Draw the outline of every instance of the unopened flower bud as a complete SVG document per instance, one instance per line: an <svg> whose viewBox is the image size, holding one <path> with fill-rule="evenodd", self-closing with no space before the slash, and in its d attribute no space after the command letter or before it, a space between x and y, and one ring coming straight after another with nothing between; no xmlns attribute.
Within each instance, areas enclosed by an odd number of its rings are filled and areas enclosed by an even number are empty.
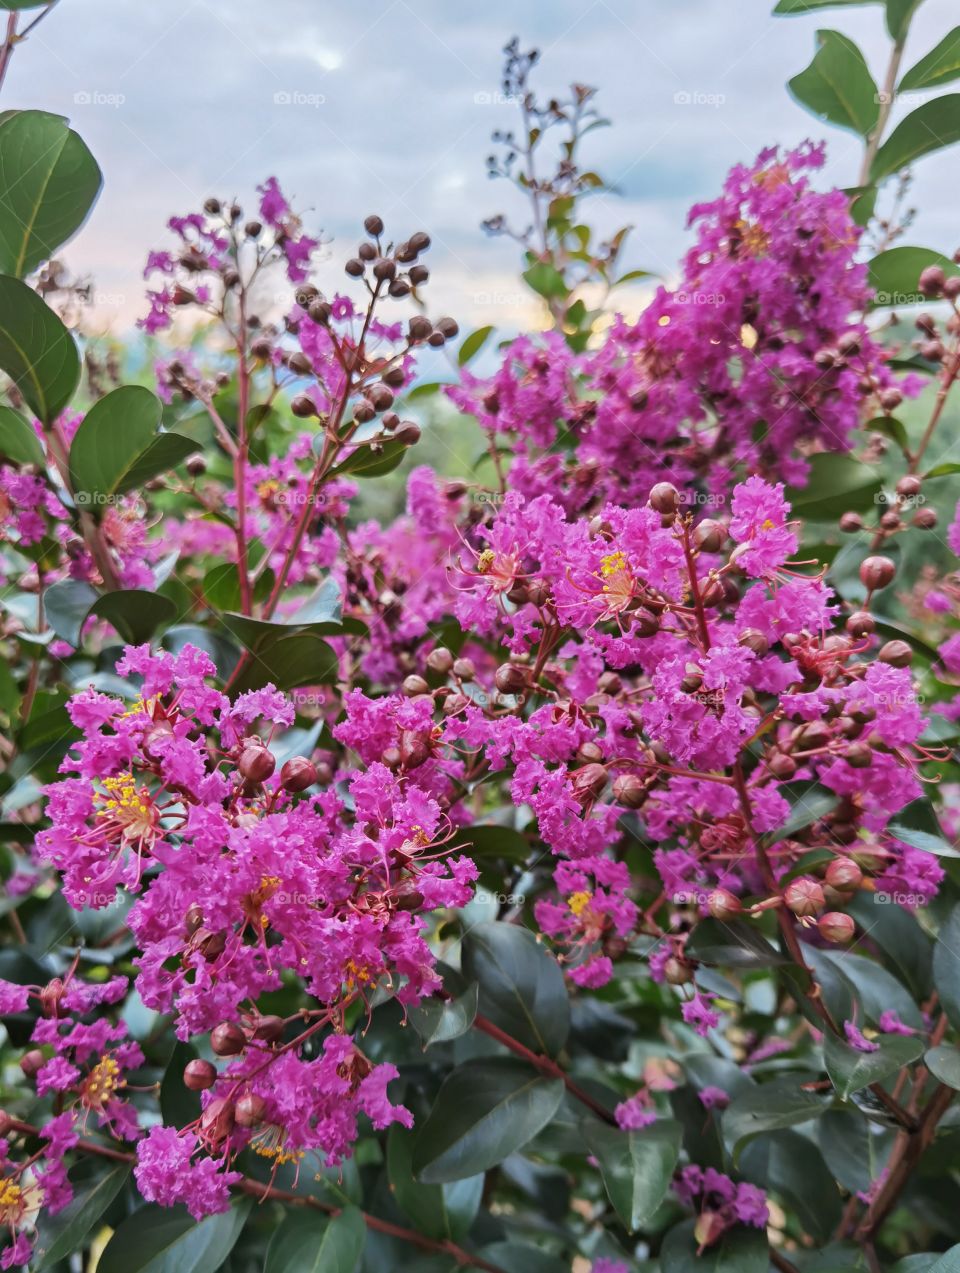
<svg viewBox="0 0 960 1273"><path fill-rule="evenodd" d="M919 277L918 288L923 295L929 297L937 297L942 293L946 278L944 270L940 266L933 265L924 269Z"/></svg>
<svg viewBox="0 0 960 1273"><path fill-rule="evenodd" d="M760 658L769 652L769 641L763 632L754 628L747 628L742 631L738 638L738 644L749 649Z"/></svg>
<svg viewBox="0 0 960 1273"><path fill-rule="evenodd" d="M734 918L742 912L742 904L739 898L727 889L717 888L710 892L707 899L707 908L710 915L717 920L725 921Z"/></svg>
<svg viewBox="0 0 960 1273"><path fill-rule="evenodd" d="M595 798L602 794L608 779L608 771L604 765L597 763L592 763L584 766L571 774L574 792L577 797L583 799Z"/></svg>
<svg viewBox="0 0 960 1273"><path fill-rule="evenodd" d="M844 754L844 758L851 767L857 769L869 768L873 761L873 754L870 747L866 743L856 742L849 747Z"/></svg>
<svg viewBox="0 0 960 1273"><path fill-rule="evenodd" d="M476 673L474 664L472 660L468 658L461 657L456 659L453 665L453 675L462 681L472 681L475 677Z"/></svg>
<svg viewBox="0 0 960 1273"><path fill-rule="evenodd" d="M612 791L613 797L616 802L628 808L636 809L641 807L647 798L648 786L639 775L632 773L625 773L617 776L613 784Z"/></svg>
<svg viewBox="0 0 960 1273"><path fill-rule="evenodd" d="M231 1133L235 1124L235 1108L232 1102L224 1098L218 1098L211 1101L204 1110L200 1119L200 1127L206 1141L211 1142L215 1145L223 1142Z"/></svg>
<svg viewBox="0 0 960 1273"><path fill-rule="evenodd" d="M266 1103L263 1097L251 1092L247 1092L237 1100L234 1113L236 1125L245 1128L252 1128L258 1126L264 1119L266 1112Z"/></svg>
<svg viewBox="0 0 960 1273"><path fill-rule="evenodd" d="M770 756L767 762L767 766L772 774L778 779L787 780L793 777L797 769L797 765L792 757L782 752L777 751Z"/></svg>
<svg viewBox="0 0 960 1273"><path fill-rule="evenodd" d="M867 611L857 611L849 616L845 625L847 632L854 637L861 638L872 634L875 630L876 624L872 616Z"/></svg>
<svg viewBox="0 0 960 1273"><path fill-rule="evenodd" d="M839 857L831 861L826 870L825 879L828 885L840 891L855 891L862 882L863 874L856 862L850 858Z"/></svg>
<svg viewBox="0 0 960 1273"><path fill-rule="evenodd" d="M247 1041L244 1033L240 1026L233 1022L222 1022L214 1028L211 1034L211 1047L214 1053L219 1056L237 1055L243 1051Z"/></svg>
<svg viewBox="0 0 960 1273"><path fill-rule="evenodd" d="M410 697L415 697L429 693L430 688L428 683L423 677L416 674L410 674L402 681L402 690L405 696Z"/></svg>
<svg viewBox="0 0 960 1273"><path fill-rule="evenodd" d="M290 404L291 411L294 416L298 418L309 418L317 414L316 406L312 398L305 394L301 394L294 397Z"/></svg>
<svg viewBox="0 0 960 1273"><path fill-rule="evenodd" d="M866 558L861 564L859 574L861 581L868 590L872 592L886 587L891 583L896 573L896 566L890 558L878 555L874 555Z"/></svg>
<svg viewBox="0 0 960 1273"><path fill-rule="evenodd" d="M692 538L695 546L703 552L714 553L721 551L727 538L727 528L721 523L713 519L703 519L694 529Z"/></svg>
<svg viewBox="0 0 960 1273"><path fill-rule="evenodd" d="M862 518L859 513L852 511L847 511L842 514L839 521L840 530L845 533L854 533L862 529L864 524Z"/></svg>
<svg viewBox="0 0 960 1273"><path fill-rule="evenodd" d="M22 1073L28 1078L32 1079L46 1063L47 1059L42 1050L35 1048L25 1053L21 1058L19 1064Z"/></svg>
<svg viewBox="0 0 960 1273"><path fill-rule="evenodd" d="M383 233L384 227L383 221L379 215L371 214L364 219L364 228L367 233L373 237L378 237Z"/></svg>
<svg viewBox="0 0 960 1273"><path fill-rule="evenodd" d="M470 701L466 695L454 692L448 695L443 701L442 710L445 716L450 716L457 715L467 707Z"/></svg>
<svg viewBox="0 0 960 1273"><path fill-rule="evenodd" d="M914 515L912 519L912 524L919 529L928 530L933 529L938 524L938 516L936 510L931 507L925 507L919 509Z"/></svg>
<svg viewBox="0 0 960 1273"><path fill-rule="evenodd" d="M280 770L280 783L283 789L289 793L300 793L317 782L318 775L316 767L307 757L299 756L286 761Z"/></svg>
<svg viewBox="0 0 960 1273"><path fill-rule="evenodd" d="M787 907L795 914L800 917L808 917L817 914L823 907L825 901L822 886L815 880L805 877L801 877L790 881L784 893L784 901Z"/></svg>
<svg viewBox="0 0 960 1273"><path fill-rule="evenodd" d="M454 658L451 652L446 647L438 646L427 656L426 666L429 671L440 676L447 676L453 668Z"/></svg>
<svg viewBox="0 0 960 1273"><path fill-rule="evenodd" d="M505 694L518 694L527 686L528 674L524 669L514 664L509 663L500 666L495 673L495 684L498 691Z"/></svg>
<svg viewBox="0 0 960 1273"><path fill-rule="evenodd" d="M705 1248L714 1245L729 1227L729 1223L719 1211L705 1210L698 1215L694 1229L694 1238L698 1248Z"/></svg>
<svg viewBox="0 0 960 1273"><path fill-rule="evenodd" d="M254 745L243 748L238 763L238 769L244 779L252 783L262 783L272 776L276 767L276 758L267 748L261 745Z"/></svg>
<svg viewBox="0 0 960 1273"><path fill-rule="evenodd" d="M913 662L913 651L908 643L899 639L887 641L880 649L877 656L878 660L897 668L905 668Z"/></svg>
<svg viewBox="0 0 960 1273"><path fill-rule="evenodd" d="M282 1035L285 1027L283 1019L276 1015L271 1014L260 1017L253 1029L252 1037L259 1041L272 1043Z"/></svg>
<svg viewBox="0 0 960 1273"><path fill-rule="evenodd" d="M679 502L679 493L674 485L668 482L659 482L650 490L649 502L652 508L657 512L664 515L676 514Z"/></svg>
<svg viewBox="0 0 960 1273"><path fill-rule="evenodd" d="M188 1062L183 1071L183 1081L186 1088L192 1091L198 1091L207 1090L212 1087L218 1076L217 1068L210 1062L204 1059L197 1058Z"/></svg>
<svg viewBox="0 0 960 1273"><path fill-rule="evenodd" d="M407 769L414 769L423 764L429 758L429 746L420 733L414 730L406 729L401 732L399 749L400 757L400 763Z"/></svg>
<svg viewBox="0 0 960 1273"><path fill-rule="evenodd" d="M841 944L847 944L853 938L855 931L855 924L852 917L842 912L826 912L818 921L817 927L820 934L826 941Z"/></svg>
<svg viewBox="0 0 960 1273"><path fill-rule="evenodd" d="M692 972L689 966L675 956L671 956L665 963L663 967L664 978L670 985L681 985L689 983L692 979Z"/></svg>

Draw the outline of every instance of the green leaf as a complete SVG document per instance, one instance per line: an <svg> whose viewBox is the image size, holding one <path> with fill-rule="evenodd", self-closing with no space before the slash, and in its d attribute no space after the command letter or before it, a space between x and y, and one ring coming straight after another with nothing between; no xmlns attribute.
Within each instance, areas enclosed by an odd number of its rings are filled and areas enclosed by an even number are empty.
<svg viewBox="0 0 960 1273"><path fill-rule="evenodd" d="M872 1084L882 1082L918 1057L923 1051L923 1042L919 1037L895 1035L881 1037L875 1040L877 1051L864 1052L852 1047L829 1031L824 1037L824 1055L827 1072L842 1100L848 1100L853 1093Z"/></svg>
<svg viewBox="0 0 960 1273"><path fill-rule="evenodd" d="M125 1218L117 1228L104 1249L97 1266L99 1273L214 1273L227 1259L240 1234L252 1204L250 1199L235 1204L226 1212L209 1216L199 1222L195 1221L182 1206L167 1208L149 1203Z"/></svg>
<svg viewBox="0 0 960 1273"><path fill-rule="evenodd" d="M881 488L882 482L876 471L849 455L833 452L822 452L811 457L811 469L808 484L802 488L787 488L786 497L795 514L807 520L836 520L845 510L861 511L874 508L874 498Z"/></svg>
<svg viewBox="0 0 960 1273"><path fill-rule="evenodd" d="M0 127L0 272L21 278L53 255L57 249L77 231L97 198L102 184L102 174L86 145L61 116L34 110L14 112Z"/></svg>
<svg viewBox="0 0 960 1273"><path fill-rule="evenodd" d="M74 647L79 647L81 639L81 630L93 604L97 601L97 594L91 586L78 580L62 580L51 585L43 591L44 612L47 622L56 635Z"/></svg>
<svg viewBox="0 0 960 1273"><path fill-rule="evenodd" d="M548 1253L541 1248L508 1241L493 1243L482 1248L480 1255L505 1273L568 1273L570 1263Z"/></svg>
<svg viewBox="0 0 960 1273"><path fill-rule="evenodd" d="M941 926L934 949L933 958L933 976L940 1003L954 1029L960 1028L960 904L952 909L948 918Z"/></svg>
<svg viewBox="0 0 960 1273"><path fill-rule="evenodd" d="M883 0L779 0L773 12L777 15L791 15L805 13L830 8L842 8L860 6L869 3L883 2Z"/></svg>
<svg viewBox="0 0 960 1273"><path fill-rule="evenodd" d="M898 93L935 87L952 81L960 77L960 27L956 27L943 38L940 43L905 73L898 86Z"/></svg>
<svg viewBox="0 0 960 1273"><path fill-rule="evenodd" d="M887 833L912 846L938 856L960 858L960 850L945 837L931 801L922 796L909 804L893 817L887 827Z"/></svg>
<svg viewBox="0 0 960 1273"><path fill-rule="evenodd" d="M388 439L378 444L377 450L366 444L358 447L345 459L335 467L332 474L339 476L347 473L359 478L382 476L391 472L399 466L409 448L404 444L392 439Z"/></svg>
<svg viewBox="0 0 960 1273"><path fill-rule="evenodd" d="M177 606L164 595L140 589L111 591L99 597L91 606L90 613L112 625L124 640L132 644L139 644L149 641L159 628L168 626L177 619Z"/></svg>
<svg viewBox="0 0 960 1273"><path fill-rule="evenodd" d="M879 149L871 169L871 180L878 181L901 171L923 156L960 140L960 94L942 96L922 104L903 120Z"/></svg>
<svg viewBox="0 0 960 1273"><path fill-rule="evenodd" d="M709 917L701 921L691 935L685 952L702 963L738 968L772 967L789 963L747 920L720 921Z"/></svg>
<svg viewBox="0 0 960 1273"><path fill-rule="evenodd" d="M458 364L463 367L473 359L487 341L494 329L492 325L488 325L475 330L464 339L458 351Z"/></svg>
<svg viewBox="0 0 960 1273"><path fill-rule="evenodd" d="M877 433L892 440L903 454L907 454L909 443L908 436L905 425L897 418L890 416L879 416L871 419L862 426L864 431Z"/></svg>
<svg viewBox="0 0 960 1273"><path fill-rule="evenodd" d="M868 284L874 293L873 306L901 306L929 302L918 290L920 274L929 266L938 266L948 275L955 274L959 268L950 258L933 249L905 245L886 250L873 258L869 263Z"/></svg>
<svg viewBox="0 0 960 1273"><path fill-rule="evenodd" d="M562 1101L564 1086L561 1080L544 1078L534 1069L519 1059L508 1057L468 1062L450 1072L439 1092L433 1108L416 1136L412 1166L418 1179L426 1183L442 1183L481 1174L524 1146L552 1119Z"/></svg>
<svg viewBox="0 0 960 1273"><path fill-rule="evenodd" d="M55 1265L83 1247L88 1234L107 1209L130 1175L130 1165L118 1164L81 1186L75 1183L74 1197L64 1210L53 1216L44 1214L40 1222L35 1253L35 1268L38 1273Z"/></svg>
<svg viewBox="0 0 960 1273"><path fill-rule="evenodd" d="M32 289L18 279L0 275L0 368L8 374L27 403L42 422L50 424L71 399L78 385L80 376L80 360L75 340L59 318Z"/></svg>
<svg viewBox="0 0 960 1273"><path fill-rule="evenodd" d="M18 412L7 406L0 406L0 458L7 459L18 465L33 464L43 469L46 464L44 449L31 424Z"/></svg>
<svg viewBox="0 0 960 1273"><path fill-rule="evenodd" d="M444 1184L425 1184L414 1179L412 1169L415 1134L394 1123L387 1138L387 1168L391 1191L398 1206L405 1212L417 1230L433 1238L460 1241L469 1231L481 1203L484 1181L483 1173Z"/></svg>
<svg viewBox="0 0 960 1273"><path fill-rule="evenodd" d="M839 800L836 794L813 780L802 780L794 783L783 785L779 789L791 805L791 812L785 823L763 837L765 843L769 846L794 835L830 813L837 807Z"/></svg>
<svg viewBox="0 0 960 1273"><path fill-rule="evenodd" d="M769 1266L769 1249L765 1230L739 1224L725 1232L719 1241L700 1252L694 1232L695 1220L687 1220L676 1226L666 1235L660 1250L660 1273L767 1273Z"/></svg>
<svg viewBox="0 0 960 1273"><path fill-rule="evenodd" d="M308 633L295 631L257 649L251 661L232 687L234 693L238 694L273 683L277 689L288 690L301 686L332 683L336 678L339 660L332 648L321 638Z"/></svg>
<svg viewBox="0 0 960 1273"><path fill-rule="evenodd" d="M960 473L960 463L956 462L944 462L936 465L925 473L924 477L928 479Z"/></svg>
<svg viewBox="0 0 960 1273"><path fill-rule="evenodd" d="M424 1050L436 1043L448 1042L465 1034L472 1026L478 1011L478 985L474 982L461 994L449 1000L434 997L422 1000L420 1004L407 1009L408 1018L420 1037Z"/></svg>
<svg viewBox="0 0 960 1273"><path fill-rule="evenodd" d="M835 1182L828 1171L823 1157L815 1142L790 1128L764 1134L748 1145L741 1156L740 1170L748 1181L784 1197L788 1205L788 1212L794 1214L805 1232L809 1234L819 1243L828 1241L841 1219L841 1198Z"/></svg>
<svg viewBox="0 0 960 1273"><path fill-rule="evenodd" d="M569 290L561 273L555 266L547 262L539 261L523 272L522 276L531 289L546 300L564 298L569 294Z"/></svg>
<svg viewBox="0 0 960 1273"><path fill-rule="evenodd" d="M163 404L152 392L140 386L131 385L118 388L98 400L86 415L73 439L69 457L70 478L75 500L79 507L92 507L98 512L115 497L142 485L154 477L174 467L195 450L195 442L175 433L158 433Z"/></svg>
<svg viewBox="0 0 960 1273"><path fill-rule="evenodd" d="M681 1125L673 1120L660 1120L646 1128L631 1132L622 1131L591 1119L583 1122L582 1129L587 1147L599 1163L604 1186L618 1216L628 1231L633 1232L643 1227L656 1212L666 1195L679 1157L681 1138Z"/></svg>
<svg viewBox="0 0 960 1273"><path fill-rule="evenodd" d="M897 41L904 40L914 14L924 0L886 0L886 25L891 38Z"/></svg>
<svg viewBox="0 0 960 1273"><path fill-rule="evenodd" d="M891 1129L881 1128L858 1110L849 1107L828 1109L818 1124L818 1136L821 1151L831 1174L849 1192L865 1192L882 1173L893 1146L895 1133Z"/></svg>
<svg viewBox="0 0 960 1273"><path fill-rule="evenodd" d="M879 109L877 88L861 52L855 43L839 32L821 29L816 35L818 47L813 60L807 68L789 81L789 88L794 97L817 117L866 137L876 125Z"/></svg>
<svg viewBox="0 0 960 1273"><path fill-rule="evenodd" d="M178 1041L174 1047L160 1086L160 1107L164 1123L169 1126L183 1127L199 1118L201 1111L200 1093L186 1088L183 1079L183 1072L187 1064L198 1057L198 1052L192 1044Z"/></svg>
<svg viewBox="0 0 960 1273"><path fill-rule="evenodd" d="M347 1207L332 1219L328 1219L316 1210L302 1209L292 1210L273 1234L267 1252L264 1273L353 1273L365 1245L366 1227L362 1214L356 1207Z"/></svg>
<svg viewBox="0 0 960 1273"><path fill-rule="evenodd" d="M928 1273L960 1273L960 1244L952 1247L938 1258L934 1264L930 1266Z"/></svg>
<svg viewBox="0 0 960 1273"><path fill-rule="evenodd" d="M956 1090L960 1090L960 1049L949 1045L941 1045L930 1049L924 1054L924 1063L929 1071L942 1083Z"/></svg>
<svg viewBox="0 0 960 1273"><path fill-rule="evenodd" d="M479 1012L534 1052L554 1056L562 1049L569 1033L570 1014L569 999L562 971L555 959L528 929L505 922L482 923L470 929L463 940L462 971L466 979L479 983Z"/></svg>
<svg viewBox="0 0 960 1273"><path fill-rule="evenodd" d="M722 1117L722 1126L725 1138L731 1147L735 1164L740 1149L754 1137L766 1132L789 1127L817 1118L830 1102L820 1095L803 1089L797 1077L774 1080L734 1097Z"/></svg>

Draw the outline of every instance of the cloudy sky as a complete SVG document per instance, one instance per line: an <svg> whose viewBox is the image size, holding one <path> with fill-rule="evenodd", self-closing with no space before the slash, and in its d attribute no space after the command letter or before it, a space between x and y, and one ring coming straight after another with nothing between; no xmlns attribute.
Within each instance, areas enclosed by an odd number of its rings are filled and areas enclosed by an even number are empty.
<svg viewBox="0 0 960 1273"><path fill-rule="evenodd" d="M4 90L5 106L42 108L69 116L102 165L107 184L89 222L65 254L74 270L94 275L102 325L119 332L142 310L140 272L146 248L164 243L166 216L195 209L211 194L251 201L255 184L274 173L313 227L324 228L339 261L355 238L362 217L376 210L398 236L423 227L433 235L433 304L471 324L488 321L509 329L524 321L516 278L517 246L487 239L478 226L483 216L512 209L524 220L515 192L484 175L491 130L512 125L515 111L498 96L502 45L514 33L543 50L535 84L549 94L575 79L600 88L600 105L615 127L593 133L588 157L619 192L593 200L590 220L603 231L634 224L625 265L670 274L688 241L683 227L687 206L716 192L725 170L775 140L788 143L830 131L830 181L850 185L856 173L860 143L853 135L822 127L789 98L783 83L810 61L817 26L839 28L857 39L880 80L889 47L878 3L775 20L771 0L489 0L481 4L435 0L183 0L62 0L17 52ZM921 164L914 197L926 207L910 238L951 252L960 242L955 198L960 150ZM905 64L911 65L956 23L956 0L926 0L916 20Z"/></svg>

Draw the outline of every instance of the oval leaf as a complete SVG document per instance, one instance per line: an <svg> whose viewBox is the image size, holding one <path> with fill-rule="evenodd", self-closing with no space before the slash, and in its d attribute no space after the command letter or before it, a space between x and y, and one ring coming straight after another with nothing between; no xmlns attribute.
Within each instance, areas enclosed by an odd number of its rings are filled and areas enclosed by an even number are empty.
<svg viewBox="0 0 960 1273"><path fill-rule="evenodd" d="M503 922L477 924L463 939L462 971L466 979L479 983L479 1012L536 1053L555 1056L566 1042L570 1021L569 999L562 971L556 961L526 928Z"/></svg>
<svg viewBox="0 0 960 1273"><path fill-rule="evenodd" d="M871 169L871 179L876 182L901 171L923 156L952 144L960 139L960 94L949 94L922 104L901 122L878 151Z"/></svg>
<svg viewBox="0 0 960 1273"><path fill-rule="evenodd" d="M817 31L818 50L811 64L802 72L789 81L789 88L794 97L821 120L826 120L866 138L876 125L879 111L879 102L877 88L861 52L855 43L839 32L827 30Z"/></svg>
<svg viewBox="0 0 960 1273"><path fill-rule="evenodd" d="M80 378L80 361L77 347L70 333L59 318L30 287L13 277L0 274L0 369L6 372L35 414L45 423L50 424L73 397Z"/></svg>
<svg viewBox="0 0 960 1273"><path fill-rule="evenodd" d="M362 1253L366 1236L366 1226L361 1212L355 1207L347 1207L331 1220L314 1210L301 1210L288 1215L272 1236L263 1273L352 1273Z"/></svg>
<svg viewBox="0 0 960 1273"><path fill-rule="evenodd" d="M43 445L29 422L18 412L6 406L0 406L0 457L10 460L18 465L33 464L43 468L46 463Z"/></svg>
<svg viewBox="0 0 960 1273"><path fill-rule="evenodd" d="M899 93L938 86L960 78L960 27L956 27L933 49L905 73L898 86Z"/></svg>
<svg viewBox="0 0 960 1273"><path fill-rule="evenodd" d="M182 1206L166 1208L150 1203L123 1219L104 1249L97 1266L98 1273L202 1273L212 1273L224 1263L240 1235L252 1202L245 1199L226 1212L209 1216L197 1223Z"/></svg>
<svg viewBox="0 0 960 1273"><path fill-rule="evenodd" d="M681 1125L673 1120L660 1120L646 1128L628 1133L593 1120L583 1123L584 1137L588 1147L599 1163L604 1184L611 1202L624 1226L632 1233L644 1226L658 1209L667 1193L679 1156L681 1140Z"/></svg>

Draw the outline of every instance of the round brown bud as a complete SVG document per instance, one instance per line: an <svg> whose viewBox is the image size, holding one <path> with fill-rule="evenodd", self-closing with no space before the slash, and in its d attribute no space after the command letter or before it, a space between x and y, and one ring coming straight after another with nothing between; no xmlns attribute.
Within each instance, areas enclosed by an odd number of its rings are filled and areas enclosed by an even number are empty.
<svg viewBox="0 0 960 1273"><path fill-rule="evenodd" d="M346 263L344 267L347 274L352 277L361 277L364 272L364 263L358 258L351 258Z"/></svg>
<svg viewBox="0 0 960 1273"><path fill-rule="evenodd" d="M473 680L476 674L474 662L470 659L465 657L461 657L456 659L453 665L453 673L459 680L468 682Z"/></svg>
<svg viewBox="0 0 960 1273"><path fill-rule="evenodd" d="M246 1046L246 1037L240 1026L233 1022L222 1022L211 1032L211 1047L214 1053L219 1056L237 1055L243 1051Z"/></svg>
<svg viewBox="0 0 960 1273"><path fill-rule="evenodd" d="M635 809L640 808L644 803L647 797L648 789L647 785L639 775L632 773L625 773L617 776L613 784L612 791L613 797L616 802L628 808Z"/></svg>
<svg viewBox="0 0 960 1273"><path fill-rule="evenodd" d="M602 794L608 779L608 771L604 765L597 763L590 763L571 773L572 782L575 795L582 798L594 798Z"/></svg>
<svg viewBox="0 0 960 1273"><path fill-rule="evenodd" d="M721 888L710 891L707 900L707 908L709 913L713 918L724 921L734 918L742 912L742 904L739 898L728 890Z"/></svg>
<svg viewBox="0 0 960 1273"><path fill-rule="evenodd" d="M394 278L396 271L396 262L390 258L380 258L373 264L373 273L375 278L381 281L388 281Z"/></svg>
<svg viewBox="0 0 960 1273"><path fill-rule="evenodd" d="M410 281L413 286L422 286L429 280L430 272L428 268L422 264L412 265L409 271L409 277Z"/></svg>
<svg viewBox="0 0 960 1273"><path fill-rule="evenodd" d="M897 668L906 668L913 662L913 652L908 643L899 639L886 642L880 649L877 656L878 660Z"/></svg>
<svg viewBox="0 0 960 1273"><path fill-rule="evenodd" d="M194 477L199 476L205 473L207 468L205 457L201 453L196 453L186 458L185 466L189 475Z"/></svg>
<svg viewBox="0 0 960 1273"><path fill-rule="evenodd" d="M855 923L851 916L841 912L826 912L818 921L818 931L825 940L832 943L845 944L852 940L855 932Z"/></svg>
<svg viewBox="0 0 960 1273"><path fill-rule="evenodd" d="M762 631L752 628L748 628L743 630L738 638L738 644L749 649L759 657L766 655L769 650L769 641Z"/></svg>
<svg viewBox="0 0 960 1273"><path fill-rule="evenodd" d="M252 1128L258 1126L264 1119L267 1107L264 1098L252 1092L247 1092L237 1100L235 1108L235 1121L238 1126L246 1128Z"/></svg>
<svg viewBox="0 0 960 1273"><path fill-rule="evenodd" d="M272 776L276 767L276 758L266 747L259 745L244 747L238 762L238 769L245 780L254 783L262 783Z"/></svg>
<svg viewBox="0 0 960 1273"><path fill-rule="evenodd" d="M415 674L411 674L406 677L402 683L402 690L405 696L410 697L415 697L429 693L430 689L428 682L422 676Z"/></svg>
<svg viewBox="0 0 960 1273"><path fill-rule="evenodd" d="M936 297L942 293L946 279L945 272L941 267L935 265L925 268L921 273L918 284L919 291L926 297Z"/></svg>
<svg viewBox="0 0 960 1273"><path fill-rule="evenodd" d="M825 875L825 880L829 886L842 892L856 890L862 882L863 874L856 862L850 858L842 857L837 857L828 865Z"/></svg>
<svg viewBox="0 0 960 1273"><path fill-rule="evenodd" d="M470 701L465 694L455 692L448 695L444 700L442 708L444 715L449 716L457 715L469 705Z"/></svg>
<svg viewBox="0 0 960 1273"><path fill-rule="evenodd" d="M372 214L365 218L363 225L366 233L374 237L378 237L383 233L384 227L384 223L380 216Z"/></svg>
<svg viewBox="0 0 960 1273"><path fill-rule="evenodd" d="M433 330L433 326L425 316L417 315L410 319L408 325L408 330L409 336L412 341L422 341L427 339L431 334Z"/></svg>
<svg viewBox="0 0 960 1273"><path fill-rule="evenodd" d="M851 767L857 769L869 768L873 760L873 754L871 748L864 742L855 742L844 752L844 758Z"/></svg>
<svg viewBox="0 0 960 1273"><path fill-rule="evenodd" d="M863 528L863 520L859 513L848 511L841 515L839 522L840 530L845 533L855 533Z"/></svg>
<svg viewBox="0 0 960 1273"><path fill-rule="evenodd" d="M692 972L689 966L675 956L671 956L665 963L663 967L664 978L670 985L680 985L689 983L692 979Z"/></svg>
<svg viewBox="0 0 960 1273"><path fill-rule="evenodd" d="M721 551L727 538L727 528L717 520L707 518L698 523L693 532L693 543L699 550L709 553L715 553Z"/></svg>
<svg viewBox="0 0 960 1273"><path fill-rule="evenodd" d="M292 758L285 762L280 771L280 783L283 789L289 793L300 793L317 782L318 774L316 767L307 757L299 756Z"/></svg>
<svg viewBox="0 0 960 1273"><path fill-rule="evenodd" d="M197 1058L188 1062L183 1071L183 1081L186 1088L192 1091L200 1091L207 1090L213 1086L218 1076L218 1071L212 1063L204 1059Z"/></svg>
<svg viewBox="0 0 960 1273"><path fill-rule="evenodd" d="M206 213L212 216L218 215L221 211L221 205L219 200L213 197L206 199L203 206Z"/></svg>
<svg viewBox="0 0 960 1273"><path fill-rule="evenodd" d="M417 231L412 235L408 241L408 245L414 253L419 254L427 250L430 246L431 240L428 234L422 231Z"/></svg>
<svg viewBox="0 0 960 1273"><path fill-rule="evenodd" d="M313 400L306 394L300 394L293 398L290 405L292 413L296 418L309 418L317 414L316 406Z"/></svg>
<svg viewBox="0 0 960 1273"><path fill-rule="evenodd" d="M870 635L875 631L875 620L867 611L857 611L850 615L846 621L845 628L850 635L859 638Z"/></svg>
<svg viewBox="0 0 960 1273"><path fill-rule="evenodd" d="M896 490L897 494L905 498L911 498L917 496L920 492L922 488L922 482L920 478L915 475L908 474L901 477L896 484Z"/></svg>
<svg viewBox="0 0 960 1273"><path fill-rule="evenodd" d="M937 525L938 517L936 510L931 507L925 507L918 510L915 514L912 520L912 524L917 528L927 530L932 529Z"/></svg>
<svg viewBox="0 0 960 1273"><path fill-rule="evenodd" d="M887 587L892 581L896 573L896 566L890 558L878 555L873 555L866 558L860 565L859 574L861 581L868 590L872 592Z"/></svg>
<svg viewBox="0 0 960 1273"><path fill-rule="evenodd" d="M796 773L797 765L792 757L782 752L774 752L767 761L767 766L772 774L780 780L788 780Z"/></svg>
<svg viewBox="0 0 960 1273"><path fill-rule="evenodd" d="M454 665L454 656L446 647L438 646L427 656L426 665L428 670L439 676L448 676Z"/></svg>
<svg viewBox="0 0 960 1273"><path fill-rule="evenodd" d="M410 769L416 768L423 764L429 757L429 746L425 739L415 730L406 729L401 732L399 751L400 762L405 768Z"/></svg>
<svg viewBox="0 0 960 1273"><path fill-rule="evenodd" d="M805 877L801 877L790 881L783 895L786 906L795 914L800 917L809 917L814 915L822 909L825 901L822 886L815 880Z"/></svg>
<svg viewBox="0 0 960 1273"><path fill-rule="evenodd" d="M394 433L394 438L403 445L408 447L415 445L419 442L421 435L421 429L414 421L403 421Z"/></svg>
<svg viewBox="0 0 960 1273"><path fill-rule="evenodd" d="M677 510L679 503L679 493L674 485L668 482L659 482L653 486L650 492L649 499L650 506L657 512L661 514L674 514Z"/></svg>
<svg viewBox="0 0 960 1273"><path fill-rule="evenodd" d="M893 386L882 391L879 396L879 402L884 411L890 412L895 410L903 403L903 396L901 391Z"/></svg>
<svg viewBox="0 0 960 1273"><path fill-rule="evenodd" d="M332 310L328 301L320 299L311 302L308 311L310 319L319 325L327 325L330 319Z"/></svg>
<svg viewBox="0 0 960 1273"><path fill-rule="evenodd" d="M35 1048L25 1053L19 1061L19 1065L22 1072L26 1077L31 1079L35 1077L38 1072L46 1063L47 1059L42 1050Z"/></svg>
<svg viewBox="0 0 960 1273"><path fill-rule="evenodd" d="M500 666L497 670L494 678L496 687L501 693L514 695L521 692L527 684L528 677L524 669L514 664L509 663Z"/></svg>
<svg viewBox="0 0 960 1273"><path fill-rule="evenodd" d="M387 385L381 383L372 385L368 391L367 396L378 413L386 411L393 405L394 399L394 395Z"/></svg>

